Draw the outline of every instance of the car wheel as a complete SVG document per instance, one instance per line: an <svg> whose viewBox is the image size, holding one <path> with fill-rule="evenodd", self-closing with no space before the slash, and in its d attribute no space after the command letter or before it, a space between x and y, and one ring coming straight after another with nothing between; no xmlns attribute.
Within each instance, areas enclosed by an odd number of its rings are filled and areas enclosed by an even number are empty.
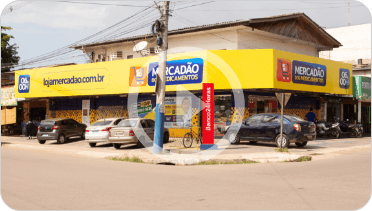
<svg viewBox="0 0 372 211"><path fill-rule="evenodd" d="M65 141L65 136L62 134L61 133L58 137L57 142L59 144L63 144Z"/></svg>
<svg viewBox="0 0 372 211"><path fill-rule="evenodd" d="M307 141L305 142L301 142L303 143L296 142L295 144L299 147L303 147L307 145Z"/></svg>
<svg viewBox="0 0 372 211"><path fill-rule="evenodd" d="M167 132L165 133L164 134L163 139L163 143L168 143L169 141L169 133Z"/></svg>
<svg viewBox="0 0 372 211"><path fill-rule="evenodd" d="M258 142L256 141L249 141L250 144L256 144Z"/></svg>
<svg viewBox="0 0 372 211"><path fill-rule="evenodd" d="M90 148L91 147L95 147L96 145L96 143L89 143Z"/></svg>
<svg viewBox="0 0 372 211"><path fill-rule="evenodd" d="M45 144L46 141L44 140L38 140L39 144Z"/></svg>
<svg viewBox="0 0 372 211"><path fill-rule="evenodd" d="M283 135L282 144L282 148L288 148L289 144L289 140L287 136L284 134ZM280 142L281 138L280 134L278 134L275 139L275 144L276 142L277 147L280 147Z"/></svg>
<svg viewBox="0 0 372 211"><path fill-rule="evenodd" d="M144 137L140 137L137 142L137 147L139 148L143 148L145 143L145 138Z"/></svg>
<svg viewBox="0 0 372 211"><path fill-rule="evenodd" d="M116 149L120 149L121 145L122 144L113 144L114 148Z"/></svg>
<svg viewBox="0 0 372 211"><path fill-rule="evenodd" d="M231 144L239 144L240 142L240 138L236 131L232 131L228 133L228 139Z"/></svg>
<svg viewBox="0 0 372 211"><path fill-rule="evenodd" d="M85 130L82 131L81 139L84 140L85 140Z"/></svg>

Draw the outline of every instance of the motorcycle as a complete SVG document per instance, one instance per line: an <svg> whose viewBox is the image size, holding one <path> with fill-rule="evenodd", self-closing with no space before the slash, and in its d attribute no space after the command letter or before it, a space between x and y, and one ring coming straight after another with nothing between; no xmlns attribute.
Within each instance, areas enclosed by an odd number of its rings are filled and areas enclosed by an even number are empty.
<svg viewBox="0 0 372 211"><path fill-rule="evenodd" d="M362 124L348 124L349 120L350 119L346 119L346 121L342 122L340 122L340 126L341 134L347 134L351 137L356 138L361 138L363 135L363 129Z"/></svg>
<svg viewBox="0 0 372 211"><path fill-rule="evenodd" d="M317 137L321 137L326 135L332 138L338 138L339 135L337 127L337 124L326 125L326 124L315 118L316 129Z"/></svg>
<svg viewBox="0 0 372 211"><path fill-rule="evenodd" d="M331 135L332 138L339 138L340 135L348 135L353 138L361 138L363 134L363 128L361 124L350 124L346 123L350 120L343 121L343 122L338 119L340 118L338 118L336 123L335 123L331 125L335 125L336 130L332 130Z"/></svg>

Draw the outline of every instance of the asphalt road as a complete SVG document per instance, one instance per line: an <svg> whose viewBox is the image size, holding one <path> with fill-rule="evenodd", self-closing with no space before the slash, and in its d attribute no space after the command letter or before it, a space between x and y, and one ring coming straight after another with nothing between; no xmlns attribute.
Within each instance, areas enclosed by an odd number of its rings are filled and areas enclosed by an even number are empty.
<svg viewBox="0 0 372 211"><path fill-rule="evenodd" d="M321 138L317 138L317 140L309 142L304 148L298 147L293 143L290 143L289 150L294 153L299 153L305 151L315 151L325 149L344 148L348 148L356 146L369 145L371 144L371 137L355 138L350 138L345 136L338 139ZM238 145L231 145L226 148L221 154L249 153L253 153L272 152L276 147L275 143L259 142L255 144L250 144L249 141L243 141ZM96 151L111 152L124 152L128 150L136 150L137 148L135 144L122 145L121 149L118 150L113 147L112 144L99 144L94 148ZM40 145L35 137L32 139L28 139L27 137L19 136L1 136L3 142L9 141L27 144L31 144ZM71 147L77 149L91 149L87 142L78 138L74 138L69 140L68 140L62 145L67 147ZM57 142L54 140L48 141L42 146L46 146L50 145L54 146L58 146ZM189 148L188 152L197 152L200 150L190 150ZM167 148L169 144L165 144L164 147Z"/></svg>
<svg viewBox="0 0 372 211"><path fill-rule="evenodd" d="M349 153L330 159L298 163L269 163L209 166L172 166L130 163L118 161L53 154L17 149L1 148L1 191L2 199L13 209L57 209L92 210L131 209L282 209L359 209L368 202L371 192L371 151L363 151Z"/></svg>

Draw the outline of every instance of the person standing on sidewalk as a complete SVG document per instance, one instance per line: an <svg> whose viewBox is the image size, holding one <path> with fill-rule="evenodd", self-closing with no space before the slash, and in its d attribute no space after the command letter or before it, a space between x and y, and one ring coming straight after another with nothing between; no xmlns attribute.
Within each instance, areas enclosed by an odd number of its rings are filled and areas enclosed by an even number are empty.
<svg viewBox="0 0 372 211"><path fill-rule="evenodd" d="M32 139L32 133L35 127L35 126L32 121L28 121L26 126L27 128L27 132L29 139Z"/></svg>
<svg viewBox="0 0 372 211"><path fill-rule="evenodd" d="M306 115L307 121L314 122L316 117L315 113L313 113L313 108L310 108L310 110Z"/></svg>

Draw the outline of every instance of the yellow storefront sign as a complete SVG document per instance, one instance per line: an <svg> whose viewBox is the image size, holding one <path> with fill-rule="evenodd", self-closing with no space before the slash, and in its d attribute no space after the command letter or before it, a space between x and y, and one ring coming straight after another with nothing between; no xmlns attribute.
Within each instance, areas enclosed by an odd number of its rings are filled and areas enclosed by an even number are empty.
<svg viewBox="0 0 372 211"><path fill-rule="evenodd" d="M167 84L166 91L177 91L180 85L187 90L202 90L202 83L215 83L215 90L248 89L279 89L352 95L352 66L348 64L302 55L270 49L262 50L216 50L192 52L168 55L167 70ZM155 89L158 57L145 57L143 58L129 59L95 63L37 69L16 71L16 85L15 94L16 98L55 97L139 93L153 93Z"/></svg>

